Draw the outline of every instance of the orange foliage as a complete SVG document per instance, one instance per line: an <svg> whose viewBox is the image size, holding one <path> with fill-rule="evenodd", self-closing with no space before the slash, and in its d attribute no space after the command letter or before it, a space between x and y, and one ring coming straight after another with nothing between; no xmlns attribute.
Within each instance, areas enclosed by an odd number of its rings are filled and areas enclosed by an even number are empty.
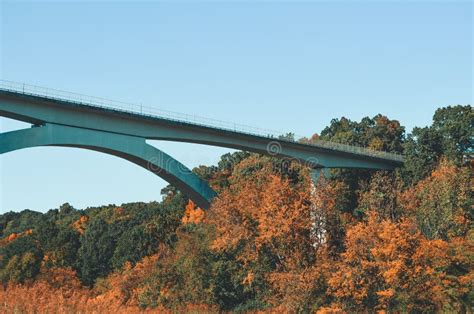
<svg viewBox="0 0 474 314"><path fill-rule="evenodd" d="M133 268L128 267L123 273L114 274L107 279L111 284L106 291L96 291L81 286L73 271L66 269L54 269L48 270L44 269L42 274L32 283L22 285L18 284L12 284L0 288L0 312L5 313L129 313L174 313L162 307L151 309L143 309L138 306L136 296L135 285L137 278L143 278L150 269L150 265L156 260L154 256L146 259ZM204 306L188 304L190 305L183 305L180 311L184 312L207 313L209 309Z"/></svg>
<svg viewBox="0 0 474 314"><path fill-rule="evenodd" d="M164 308L146 309L142 309L136 306L129 306L123 305L116 301L110 300L100 300L93 296L90 291L84 288L80 290L75 290L73 295L66 297L58 292L58 291L44 282L36 282L32 285L11 285L6 288L0 288L0 311L3 313L97 313L121 313L125 314L132 313L171 313L173 312Z"/></svg>
<svg viewBox="0 0 474 314"><path fill-rule="evenodd" d="M242 283L247 286L252 286L256 276L252 268L261 256L271 254L276 260L276 269L266 274L266 278L273 288L273 292L266 301L275 306L274 312L289 312L313 299L313 292L319 289L322 278L320 270L312 264L316 254L317 233L315 223L318 208L312 204L312 190L309 175L303 172L299 183L294 184L278 175L273 174L271 167L267 164L258 164L250 159L237 166L231 179L232 184L229 190L222 192L209 211L206 222L214 226L217 235L211 245L214 250L221 251L231 250L237 247L243 248L236 257L242 262L246 275ZM330 211L334 206L334 200L329 197L325 200L319 199L320 206L324 206L324 211ZM250 177L242 176L248 168L257 169Z"/></svg>
<svg viewBox="0 0 474 314"><path fill-rule="evenodd" d="M125 213L124 209L121 207L116 207L115 209L114 207L114 211L113 209L115 215L121 216L122 215Z"/></svg>
<svg viewBox="0 0 474 314"><path fill-rule="evenodd" d="M302 269L283 272L275 272L270 274L269 279L273 287L272 295L268 301L276 307L272 308L277 312L293 312L293 309L304 308L306 304L313 304L324 303L325 299L324 283L325 269L326 265L319 264L321 265L313 265Z"/></svg>
<svg viewBox="0 0 474 314"><path fill-rule="evenodd" d="M116 207L112 209L112 214L108 221L108 223L114 223L112 222L122 221L126 220L130 218L130 215L126 213L126 212L123 207Z"/></svg>
<svg viewBox="0 0 474 314"><path fill-rule="evenodd" d="M152 271L156 263L160 256L158 253L149 257L146 257L134 266L132 266L128 261L124 266L122 271L118 271L113 273L96 285L96 292L100 294L94 300L97 304L104 303L117 303L125 306L134 307L138 307L140 295L146 290L146 286L143 286L143 282Z"/></svg>
<svg viewBox="0 0 474 314"><path fill-rule="evenodd" d="M10 234L6 237L2 239L0 239L0 247L2 247L10 243L19 238L25 236L30 235L34 232L33 231L32 229L28 229L23 232L19 233L12 233Z"/></svg>
<svg viewBox="0 0 474 314"><path fill-rule="evenodd" d="M82 235L85 231L87 222L88 222L89 218L88 216L83 215L76 221L71 224L71 227L75 230Z"/></svg>
<svg viewBox="0 0 474 314"><path fill-rule="evenodd" d="M315 312L318 314L342 314L347 312L343 311L341 307L337 305L334 305L330 307L321 307Z"/></svg>
<svg viewBox="0 0 474 314"><path fill-rule="evenodd" d="M308 184L296 187L291 185L289 181L275 175L267 168L263 168L250 178L242 180L235 180L233 184L228 191L224 191L214 203L210 210L207 222L215 225L216 237L212 244L212 248L216 250L225 250L233 248L239 243L244 243L244 253L238 256L242 261L247 262L256 259L261 249L265 247L274 251L280 258L279 265L287 267L294 263L303 262L302 256L312 244L309 236L312 228L311 216L310 189Z"/></svg>
<svg viewBox="0 0 474 314"><path fill-rule="evenodd" d="M446 270L449 265L463 263L472 265L472 244L460 239L458 243L450 243L440 240L427 240L417 229L416 225L411 221L406 219L398 223L380 219L375 212L371 212L367 222L360 223L348 229L345 243L346 251L341 254L340 260L334 263L332 271L328 280L330 294L352 305L351 310L358 311L367 311L371 306L379 310L426 311L440 311L450 305L452 310L458 311L463 297L468 293L469 289L465 276L458 277L446 275ZM461 247L466 251L471 251L470 255L460 254ZM456 292L451 291L452 285L460 290ZM466 276L472 279L472 271ZM399 308L406 305L406 308Z"/></svg>
<svg viewBox="0 0 474 314"><path fill-rule="evenodd" d="M6 239L7 242L11 242L20 236L20 234L15 233L11 233Z"/></svg>
<svg viewBox="0 0 474 314"><path fill-rule="evenodd" d="M195 205L193 201L189 200L187 205L186 206L184 215L182 219L182 223L185 224L196 224L201 223L204 218L205 212L200 208Z"/></svg>
<svg viewBox="0 0 474 314"><path fill-rule="evenodd" d="M342 182L321 179L316 187L312 186L308 175L303 169L296 183L276 174L270 161L252 155L237 165L229 179L231 186L220 194L207 214L189 200L182 220L183 224L200 224L196 226L184 226L176 232L180 240L171 248L163 245L156 254L145 258L133 266L129 263L105 278L99 279L93 289L82 287L73 270L59 268L47 269L43 267L35 281L22 285L14 283L0 290L0 312L95 313L191 312L200 313L217 312L212 293L215 283L207 280L212 276L214 253L227 253L238 261L239 283L252 293L265 288L261 302L273 306L268 312L307 312L326 313L364 312L466 312L474 279L474 249L472 225L468 213L472 204L472 184L469 172L443 161L431 175L406 191L400 192L400 183L394 175L380 172L373 175L367 190L359 195L359 208L365 215L365 221L356 220L344 207L348 187ZM83 216L70 226L83 234L89 217ZM12 234L1 241L7 243L32 232L28 230L21 234ZM115 208L113 215L118 219L126 217L123 209ZM143 304L162 304L157 309L140 309ZM171 311L161 306L173 306L185 300ZM377 124L390 123L381 116ZM54 257L44 254L45 261ZM372 146L380 146L375 139ZM272 261L266 264L260 260Z"/></svg>
<svg viewBox="0 0 474 314"><path fill-rule="evenodd" d="M77 309L83 309L88 297L88 291L82 288L73 271L65 269L52 269L44 273L33 283L21 285L22 284L10 284L6 287L0 289L0 311L4 313L13 313L60 312L64 313L73 311Z"/></svg>

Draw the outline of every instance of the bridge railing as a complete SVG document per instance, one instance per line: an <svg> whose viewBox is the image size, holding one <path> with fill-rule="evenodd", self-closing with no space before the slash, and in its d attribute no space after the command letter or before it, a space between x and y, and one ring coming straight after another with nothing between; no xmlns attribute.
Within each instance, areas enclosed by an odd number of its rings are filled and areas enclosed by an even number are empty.
<svg viewBox="0 0 474 314"><path fill-rule="evenodd" d="M72 102L92 106L123 111L131 113L145 115L162 118L166 118L175 121L197 124L204 126L213 126L239 132L262 136L271 136L278 137L281 132L242 124L233 123L226 121L204 117L197 115L186 114L157 108L134 103L130 103L92 96L34 85L4 80L0 80L0 89L18 92L27 95L38 96L56 100Z"/></svg>
<svg viewBox="0 0 474 314"><path fill-rule="evenodd" d="M190 115L143 105L113 100L45 87L0 79L0 90L10 91L26 95L37 96L60 101L65 101L84 105L97 107L109 110L113 110L168 120L178 122L213 128L257 136L269 138L269 139L294 142L280 137L286 133L283 132L241 124L204 117L197 115ZM341 151L365 156L369 156L397 161L404 161L401 155L368 149L368 148L320 140L310 143L299 143L301 144Z"/></svg>

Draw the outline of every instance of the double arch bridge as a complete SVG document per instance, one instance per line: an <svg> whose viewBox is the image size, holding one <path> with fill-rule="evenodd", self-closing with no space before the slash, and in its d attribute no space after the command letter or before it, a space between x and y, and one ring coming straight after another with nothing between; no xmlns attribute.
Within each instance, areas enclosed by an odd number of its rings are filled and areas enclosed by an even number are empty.
<svg viewBox="0 0 474 314"><path fill-rule="evenodd" d="M310 166L316 175L323 169L338 168L393 169L403 164L403 158L399 155L373 151L357 147L321 141L310 145L268 136L254 134L227 128L221 128L146 114L139 111L131 111L101 106L95 101L87 101L49 94L30 89L6 87L0 84L0 116L30 123L33 127L0 134L0 154L26 148L42 146L76 147L100 152L120 157L138 165L156 174L186 194L200 207L206 209L216 195L208 184L179 162L164 152L146 143L146 140L159 140L205 144L295 159Z"/></svg>

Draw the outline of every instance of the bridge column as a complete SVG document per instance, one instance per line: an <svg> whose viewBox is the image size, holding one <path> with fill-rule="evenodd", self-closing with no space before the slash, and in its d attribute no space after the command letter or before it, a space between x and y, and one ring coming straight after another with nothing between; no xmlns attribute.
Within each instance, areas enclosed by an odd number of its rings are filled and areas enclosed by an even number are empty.
<svg viewBox="0 0 474 314"><path fill-rule="evenodd" d="M0 154L24 148L43 146L74 147L92 150L120 157L138 165L157 175L173 185L189 197L201 208L207 209L216 194L209 185L185 166L162 151L146 143L144 138L101 131L51 124L44 125L0 134Z"/></svg>
<svg viewBox="0 0 474 314"><path fill-rule="evenodd" d="M314 168L312 169L311 170L311 177L313 185L316 188L321 177L321 175L322 173L325 179L329 179L331 175L330 173L330 169L328 168Z"/></svg>

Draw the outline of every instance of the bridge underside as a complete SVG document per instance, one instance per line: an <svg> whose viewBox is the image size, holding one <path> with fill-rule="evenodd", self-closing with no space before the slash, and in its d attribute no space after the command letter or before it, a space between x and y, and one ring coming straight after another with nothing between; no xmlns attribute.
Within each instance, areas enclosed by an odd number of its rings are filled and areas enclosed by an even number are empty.
<svg viewBox="0 0 474 314"><path fill-rule="evenodd" d="M133 136L153 140L161 140L194 143L223 147L294 159L313 168L344 168L393 169L403 164L402 160L383 156L383 151L378 154L362 153L355 147L347 146L341 150L336 147L326 147L322 145L307 145L291 141L233 131L151 116L99 107L60 100L0 90L0 116L2 116L29 123L39 125L47 123Z"/></svg>
<svg viewBox="0 0 474 314"><path fill-rule="evenodd" d="M42 146L74 147L92 150L116 156L125 159L142 167L164 179L190 197L201 208L207 209L216 194L209 185L181 163L160 150L146 143L144 138L129 136L125 135L51 124L47 124L43 126L34 127L0 134L0 154L26 148Z"/></svg>
<svg viewBox="0 0 474 314"><path fill-rule="evenodd" d="M404 163L400 156L390 156L390 154L367 152L350 146L340 147L320 144L310 145L264 136L251 134L167 119L156 116L151 116L65 100L7 90L0 90L0 116L14 119L36 125L32 128L0 134L0 154L24 148L39 146L53 146L74 147L92 150L120 157L147 169L164 179L190 197L199 207L208 208L216 194L206 183L183 165L165 153L146 143L146 140L161 140L194 143L230 148L292 159L302 163L313 169L313 180L318 179L322 169L338 168L393 169Z"/></svg>

